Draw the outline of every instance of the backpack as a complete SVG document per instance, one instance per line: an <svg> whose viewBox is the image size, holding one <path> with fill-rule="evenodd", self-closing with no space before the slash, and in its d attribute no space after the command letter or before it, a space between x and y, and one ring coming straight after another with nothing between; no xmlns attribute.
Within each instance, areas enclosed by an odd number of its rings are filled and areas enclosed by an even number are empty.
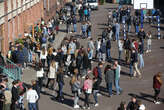
<svg viewBox="0 0 164 110"><path fill-rule="evenodd" d="M46 43L47 41L46 37L42 37L42 43Z"/></svg>
<svg viewBox="0 0 164 110"><path fill-rule="evenodd" d="M93 75L96 79L98 76L98 68L96 66L93 70Z"/></svg>

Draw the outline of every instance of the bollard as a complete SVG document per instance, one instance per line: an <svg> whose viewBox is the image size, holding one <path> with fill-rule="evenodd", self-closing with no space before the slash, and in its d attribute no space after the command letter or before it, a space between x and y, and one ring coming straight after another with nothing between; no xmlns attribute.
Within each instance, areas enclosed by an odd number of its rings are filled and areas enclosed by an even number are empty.
<svg viewBox="0 0 164 110"><path fill-rule="evenodd" d="M160 38L160 16L158 14L157 18L157 22L158 22L157 26L158 28L157 27L158 32L157 36L159 40Z"/></svg>
<svg viewBox="0 0 164 110"><path fill-rule="evenodd" d="M123 21L123 35L125 41L126 39L126 30L125 19Z"/></svg>

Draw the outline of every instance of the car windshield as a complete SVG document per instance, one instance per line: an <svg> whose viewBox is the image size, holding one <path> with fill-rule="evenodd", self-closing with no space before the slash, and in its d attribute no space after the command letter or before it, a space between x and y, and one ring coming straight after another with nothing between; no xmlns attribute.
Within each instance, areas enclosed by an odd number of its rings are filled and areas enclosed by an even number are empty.
<svg viewBox="0 0 164 110"><path fill-rule="evenodd" d="M98 0L87 0L88 3L93 3L97 1Z"/></svg>

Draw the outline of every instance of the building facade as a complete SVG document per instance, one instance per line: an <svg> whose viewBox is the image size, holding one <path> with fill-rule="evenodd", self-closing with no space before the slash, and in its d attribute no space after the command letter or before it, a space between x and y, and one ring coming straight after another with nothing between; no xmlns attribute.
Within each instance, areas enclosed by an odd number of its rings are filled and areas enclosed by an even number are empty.
<svg viewBox="0 0 164 110"><path fill-rule="evenodd" d="M36 25L39 21L40 23L41 18L44 18L46 21L56 14L56 11L60 6L61 0L0 0L0 51L4 54L2 55L6 55L9 47L9 42L11 42L19 38L24 37L24 33L30 31L32 26ZM59 1L60 3L58 3Z"/></svg>

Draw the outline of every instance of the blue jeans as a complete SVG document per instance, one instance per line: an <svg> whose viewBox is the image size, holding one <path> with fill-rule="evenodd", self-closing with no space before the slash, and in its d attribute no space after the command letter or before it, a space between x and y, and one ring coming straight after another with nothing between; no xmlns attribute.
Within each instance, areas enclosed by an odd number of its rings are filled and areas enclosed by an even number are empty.
<svg viewBox="0 0 164 110"><path fill-rule="evenodd" d="M107 83L107 89L109 93L109 96L113 95L112 94L112 82L108 82L110 83Z"/></svg>
<svg viewBox="0 0 164 110"><path fill-rule="evenodd" d="M130 76L133 76L133 65L131 61L130 66Z"/></svg>
<svg viewBox="0 0 164 110"><path fill-rule="evenodd" d="M106 50L107 54L107 59L110 60L111 58L110 51L111 50L107 48L107 52Z"/></svg>
<svg viewBox="0 0 164 110"><path fill-rule="evenodd" d="M28 103L28 106L29 110L37 110L36 105L36 103Z"/></svg>
<svg viewBox="0 0 164 110"><path fill-rule="evenodd" d="M96 104L97 102L98 104L97 93L100 91L96 90L93 90L93 96Z"/></svg>
<svg viewBox="0 0 164 110"><path fill-rule="evenodd" d="M139 54L140 67L140 69L144 67L144 65L143 54Z"/></svg>
<svg viewBox="0 0 164 110"><path fill-rule="evenodd" d="M63 94L62 91L63 87L63 83L61 82L59 82L59 98L62 98Z"/></svg>
<svg viewBox="0 0 164 110"><path fill-rule="evenodd" d="M119 41L119 32L116 32L115 36L117 41L118 39Z"/></svg>
<svg viewBox="0 0 164 110"><path fill-rule="evenodd" d="M136 26L136 33L140 32L139 31L139 26Z"/></svg>
<svg viewBox="0 0 164 110"><path fill-rule="evenodd" d="M119 56L118 58L120 61L122 52L120 49L119 52Z"/></svg>
<svg viewBox="0 0 164 110"><path fill-rule="evenodd" d="M128 25L128 31L130 34L131 30L131 25Z"/></svg>
<svg viewBox="0 0 164 110"><path fill-rule="evenodd" d="M73 24L74 32L77 32L77 24Z"/></svg>
<svg viewBox="0 0 164 110"><path fill-rule="evenodd" d="M115 80L115 85L117 94L121 94L120 93L122 90L122 88L120 88L119 83L119 79L117 80Z"/></svg>

